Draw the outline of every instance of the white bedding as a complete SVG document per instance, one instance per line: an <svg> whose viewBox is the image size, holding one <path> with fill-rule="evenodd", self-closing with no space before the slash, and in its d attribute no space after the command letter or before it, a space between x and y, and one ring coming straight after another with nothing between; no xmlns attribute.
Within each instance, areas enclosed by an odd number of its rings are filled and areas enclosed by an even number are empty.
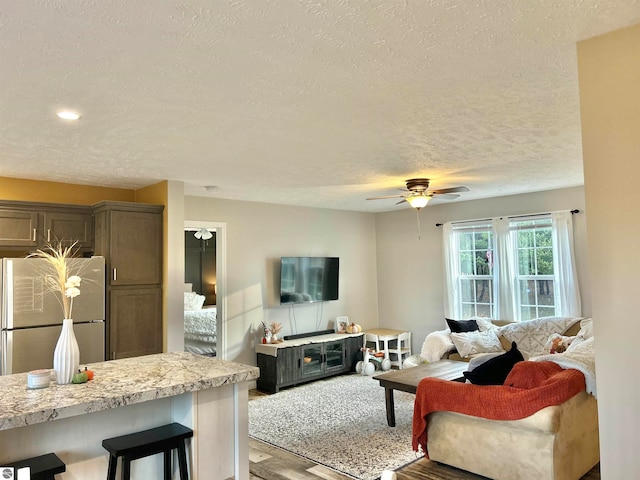
<svg viewBox="0 0 640 480"><path fill-rule="evenodd" d="M205 308L198 310L188 310L184 311L184 328L185 350L193 353L202 354L215 355L216 351L217 335L217 310L214 306L213 308Z"/></svg>
<svg viewBox="0 0 640 480"><path fill-rule="evenodd" d="M590 393L597 398L595 364L594 338L593 337L582 342L562 353L543 355L530 359L536 361L551 361L566 369L576 369L582 372L585 377L586 389L587 393Z"/></svg>

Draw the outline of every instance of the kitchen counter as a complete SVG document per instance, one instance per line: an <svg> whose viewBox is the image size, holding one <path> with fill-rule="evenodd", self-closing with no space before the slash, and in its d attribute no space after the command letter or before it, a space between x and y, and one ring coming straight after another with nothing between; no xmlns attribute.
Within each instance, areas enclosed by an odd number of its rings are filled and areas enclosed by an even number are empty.
<svg viewBox="0 0 640 480"><path fill-rule="evenodd" d="M256 379L259 375L259 368L196 355L186 352L175 352L123 359L88 365L95 374L94 379L84 384L57 385L53 380L48 388L33 390L27 389L27 373L0 377L0 430L10 429L143 402Z"/></svg>
<svg viewBox="0 0 640 480"><path fill-rule="evenodd" d="M248 384L260 375L257 367L201 356L186 352L175 352L116 360L87 365L95 374L94 380L81 384L58 385L52 380L48 388L32 390L27 389L27 373L0 377L0 464L51 452L56 453L65 463L68 471L59 478L100 480L106 477L108 455L101 445L103 439L134 432L177 421L195 431L188 448L188 464L192 480L215 478L233 478L244 480L249 478L248 437ZM163 455L155 455L132 462L132 478L162 478Z"/></svg>

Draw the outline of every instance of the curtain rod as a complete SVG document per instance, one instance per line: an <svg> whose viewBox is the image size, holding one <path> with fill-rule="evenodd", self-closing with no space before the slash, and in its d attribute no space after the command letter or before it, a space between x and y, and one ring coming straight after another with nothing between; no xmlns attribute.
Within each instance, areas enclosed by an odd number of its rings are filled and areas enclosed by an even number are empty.
<svg viewBox="0 0 640 480"><path fill-rule="evenodd" d="M506 218L513 219L520 218L524 218L548 215L552 212L541 212L543 213L525 214L521 215L509 216ZM462 221L452 222L452 224L457 224L472 223L484 221L489 221L492 219L489 218L485 219L479 219ZM571 214L575 214L580 213L580 209L573 209L569 211ZM443 225L443 223L436 223L434 226L439 227Z"/></svg>

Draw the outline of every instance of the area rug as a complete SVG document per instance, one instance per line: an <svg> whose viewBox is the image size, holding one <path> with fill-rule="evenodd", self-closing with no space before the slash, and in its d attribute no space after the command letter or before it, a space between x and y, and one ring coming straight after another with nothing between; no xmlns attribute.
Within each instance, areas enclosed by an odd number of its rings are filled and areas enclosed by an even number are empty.
<svg viewBox="0 0 640 480"><path fill-rule="evenodd" d="M291 452L359 480L376 480L384 470L395 470L420 457L411 447L411 426L415 395L394 391L396 427L387 426L384 389L371 377L354 374L314 382L282 390L278 393L249 401L249 436Z"/></svg>

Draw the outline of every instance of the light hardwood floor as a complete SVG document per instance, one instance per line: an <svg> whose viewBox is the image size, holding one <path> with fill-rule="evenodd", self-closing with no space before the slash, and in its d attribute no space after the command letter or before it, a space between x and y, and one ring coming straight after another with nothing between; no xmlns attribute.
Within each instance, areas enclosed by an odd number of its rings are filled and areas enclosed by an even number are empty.
<svg viewBox="0 0 640 480"><path fill-rule="evenodd" d="M250 466L251 480L353 480L348 477L328 468L263 442L250 438L249 442L250 454ZM421 458L398 470L397 474L398 480L485 480L487 478ZM580 480L600 480L600 470L598 464ZM249 393L249 401L267 394L252 389Z"/></svg>
<svg viewBox="0 0 640 480"><path fill-rule="evenodd" d="M250 471L252 480L352 480L351 478L305 459L257 440L250 439L249 443L250 451ZM424 459L420 459L396 471L398 480L485 480L487 478ZM600 480L599 464L580 480Z"/></svg>

